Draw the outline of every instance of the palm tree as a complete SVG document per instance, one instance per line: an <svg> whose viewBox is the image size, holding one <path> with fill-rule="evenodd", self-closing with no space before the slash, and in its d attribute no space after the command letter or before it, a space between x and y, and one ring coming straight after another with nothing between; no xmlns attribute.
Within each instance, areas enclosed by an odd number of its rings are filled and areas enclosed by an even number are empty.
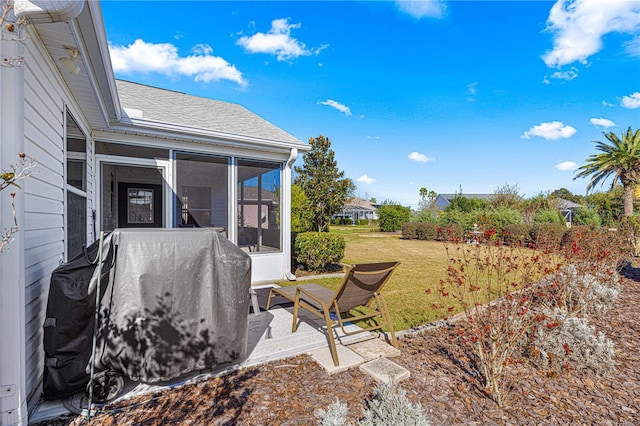
<svg viewBox="0 0 640 426"><path fill-rule="evenodd" d="M585 177L591 175L591 179L587 187L587 193L599 183L603 184L606 179L613 175L612 188L619 182L623 185L623 194L624 206L623 213L625 217L633 215L633 192L640 177L640 129L633 133L630 126L620 140L613 132L603 133L606 138L610 143L595 141L597 150L602 153L590 155L584 164L579 169L574 179Z"/></svg>

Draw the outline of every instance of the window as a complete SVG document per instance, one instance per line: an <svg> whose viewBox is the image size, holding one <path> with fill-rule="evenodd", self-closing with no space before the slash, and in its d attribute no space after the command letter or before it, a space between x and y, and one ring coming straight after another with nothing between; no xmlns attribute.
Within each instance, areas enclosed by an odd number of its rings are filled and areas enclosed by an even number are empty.
<svg viewBox="0 0 640 426"><path fill-rule="evenodd" d="M281 250L280 212L281 164L276 163L239 159L237 163L237 217L238 221L237 240L238 246L252 252L272 252Z"/></svg>
<svg viewBox="0 0 640 426"><path fill-rule="evenodd" d="M217 227L228 231L229 188L228 184L229 158L181 153L177 153L176 158L176 208L175 215L177 227Z"/></svg>
<svg viewBox="0 0 640 426"><path fill-rule="evenodd" d="M66 168L66 240L67 260L80 253L87 240L87 191L86 152L86 138L71 115L67 112L66 119Z"/></svg>

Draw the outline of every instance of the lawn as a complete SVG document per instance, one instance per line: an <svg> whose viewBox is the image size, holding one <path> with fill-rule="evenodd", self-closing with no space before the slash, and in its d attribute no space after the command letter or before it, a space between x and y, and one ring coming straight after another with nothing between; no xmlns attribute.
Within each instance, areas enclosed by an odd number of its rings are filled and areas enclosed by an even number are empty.
<svg viewBox="0 0 640 426"><path fill-rule="evenodd" d="M443 243L430 241L402 240L398 234L390 234L370 232L368 227L363 227L332 227L332 232L340 233L345 238L346 244L345 255L342 262L349 264L398 260L402 263L396 270L382 292L386 299L395 329L402 330L429 323L440 318L429 306L437 302L435 295L425 293L428 286L435 286L444 276L446 269L446 255ZM314 282L329 288L336 289L341 281L340 277L327 279L315 279ZM295 285L295 283L279 283L283 285Z"/></svg>

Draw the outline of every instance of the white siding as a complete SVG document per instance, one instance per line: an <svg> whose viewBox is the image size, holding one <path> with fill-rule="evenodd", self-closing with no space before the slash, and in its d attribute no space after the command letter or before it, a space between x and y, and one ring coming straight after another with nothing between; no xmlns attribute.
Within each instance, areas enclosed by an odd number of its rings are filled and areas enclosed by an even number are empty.
<svg viewBox="0 0 640 426"><path fill-rule="evenodd" d="M67 107L87 135L85 121L79 115L57 71L51 66L51 58L44 54L38 39L34 37L26 41L25 78L25 152L36 159L38 165L33 176L24 181L25 207L24 224L21 224L25 240L25 293L26 389L28 395L35 396L42 378L43 366L43 328L51 273L65 258L64 205L65 164L64 141L64 115ZM88 234L91 227L90 214L92 207L92 162L93 145L88 142L90 152L87 158L87 168L90 174L87 178L88 186L87 214Z"/></svg>

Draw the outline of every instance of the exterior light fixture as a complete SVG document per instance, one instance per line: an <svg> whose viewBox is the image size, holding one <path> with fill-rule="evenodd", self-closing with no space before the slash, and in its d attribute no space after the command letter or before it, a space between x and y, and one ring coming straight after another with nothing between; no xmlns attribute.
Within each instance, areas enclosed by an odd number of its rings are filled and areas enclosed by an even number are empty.
<svg viewBox="0 0 640 426"><path fill-rule="evenodd" d="M67 51L68 57L66 56L59 59L60 64L65 70L71 74L75 75L79 73L80 69L79 65L75 63L75 60L79 54L79 50L75 48L66 47L65 50Z"/></svg>

